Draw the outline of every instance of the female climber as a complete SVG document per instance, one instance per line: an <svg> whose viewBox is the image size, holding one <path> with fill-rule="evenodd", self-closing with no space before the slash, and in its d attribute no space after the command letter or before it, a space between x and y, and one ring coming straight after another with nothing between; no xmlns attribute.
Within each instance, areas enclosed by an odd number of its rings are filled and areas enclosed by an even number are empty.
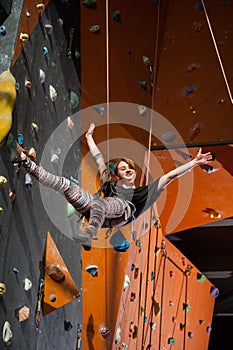
<svg viewBox="0 0 233 350"><path fill-rule="evenodd" d="M85 245L91 245L91 241L97 234L98 230L102 227L113 227L126 225L136 218L153 204L167 185L176 178L183 175L198 165L204 165L213 159L210 152L203 154L201 147L195 158L162 176L147 186L142 186L135 188L135 181L136 175L135 166L132 160L123 157L116 162L114 168L114 173L117 180L112 179L110 171L104 160L102 155L93 138L93 134L95 127L94 123L91 123L85 136L92 156L96 162L100 176L101 189L97 194L93 195L86 191L75 183L64 177L51 174L38 165L27 155L23 152L20 152L22 163L26 170L41 183L45 186L50 187L64 195L68 202L74 206L77 211L88 219L88 225L78 236ZM29 151L29 155L35 153L33 148ZM103 196L99 196L102 191Z"/></svg>

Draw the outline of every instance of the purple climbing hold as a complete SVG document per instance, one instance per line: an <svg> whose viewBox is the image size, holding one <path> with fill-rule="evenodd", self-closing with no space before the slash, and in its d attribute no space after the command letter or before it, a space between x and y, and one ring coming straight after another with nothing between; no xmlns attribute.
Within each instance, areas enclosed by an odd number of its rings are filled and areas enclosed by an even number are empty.
<svg viewBox="0 0 233 350"><path fill-rule="evenodd" d="M217 298L219 295L219 291L217 287L212 286L210 290L210 293L213 298Z"/></svg>
<svg viewBox="0 0 233 350"><path fill-rule="evenodd" d="M197 89L193 86L189 85L185 87L185 95L187 96L192 93L196 91Z"/></svg>

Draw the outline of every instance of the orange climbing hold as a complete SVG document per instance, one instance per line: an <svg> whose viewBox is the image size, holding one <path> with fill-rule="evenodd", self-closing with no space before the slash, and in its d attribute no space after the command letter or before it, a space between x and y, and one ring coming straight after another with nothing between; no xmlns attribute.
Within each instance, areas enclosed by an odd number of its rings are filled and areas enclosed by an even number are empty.
<svg viewBox="0 0 233 350"><path fill-rule="evenodd" d="M44 290L43 311L43 316L57 309L79 297L79 293L71 276L51 236L48 231L47 236L45 264ZM56 277L59 276L59 278Z"/></svg>

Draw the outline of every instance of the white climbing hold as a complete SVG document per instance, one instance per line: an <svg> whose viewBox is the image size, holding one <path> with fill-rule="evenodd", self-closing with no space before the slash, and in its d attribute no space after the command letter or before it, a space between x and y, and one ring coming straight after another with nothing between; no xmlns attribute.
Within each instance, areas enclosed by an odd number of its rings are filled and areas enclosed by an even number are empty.
<svg viewBox="0 0 233 350"><path fill-rule="evenodd" d="M120 342L121 336L121 329L122 328L118 327L115 334L115 344L118 344Z"/></svg>
<svg viewBox="0 0 233 350"><path fill-rule="evenodd" d="M32 178L30 174L28 173L26 173L24 178L25 184L27 187L31 187L33 182L32 183Z"/></svg>
<svg viewBox="0 0 233 350"><path fill-rule="evenodd" d="M30 279L26 278L24 280L24 289L25 291L29 291L32 287L32 283Z"/></svg>
<svg viewBox="0 0 233 350"><path fill-rule="evenodd" d="M41 68L39 71L39 75L40 83L43 84L45 83L45 79L46 77L45 73Z"/></svg>
<svg viewBox="0 0 233 350"><path fill-rule="evenodd" d="M150 65L150 60L147 56L143 56L143 63L146 65Z"/></svg>
<svg viewBox="0 0 233 350"><path fill-rule="evenodd" d="M52 102L55 102L57 98L57 93L55 89L52 85L49 85L49 90L50 98Z"/></svg>
<svg viewBox="0 0 233 350"><path fill-rule="evenodd" d="M70 116L68 116L67 119L67 124L69 129L72 129L74 125L74 124Z"/></svg>
<svg viewBox="0 0 233 350"><path fill-rule="evenodd" d="M31 126L35 133L39 132L38 131L38 129L39 129L37 124L33 122L31 125Z"/></svg>
<svg viewBox="0 0 233 350"><path fill-rule="evenodd" d="M100 27L99 25L93 25L92 27L91 25L90 32L95 33L99 32L101 28Z"/></svg>
<svg viewBox="0 0 233 350"><path fill-rule="evenodd" d="M50 162L53 163L58 163L59 161L59 155L55 153L53 154L52 155L50 159Z"/></svg>
<svg viewBox="0 0 233 350"><path fill-rule="evenodd" d="M146 113L146 106L142 105L139 105L138 107L139 115L142 115Z"/></svg>
<svg viewBox="0 0 233 350"><path fill-rule="evenodd" d="M13 334L11 328L11 324L7 321L5 321L3 328L3 334L2 332L3 341L6 345L10 345L11 341L13 337Z"/></svg>
<svg viewBox="0 0 233 350"><path fill-rule="evenodd" d="M126 274L125 276L124 283L123 287L124 291L129 287L130 283L130 279L128 275Z"/></svg>

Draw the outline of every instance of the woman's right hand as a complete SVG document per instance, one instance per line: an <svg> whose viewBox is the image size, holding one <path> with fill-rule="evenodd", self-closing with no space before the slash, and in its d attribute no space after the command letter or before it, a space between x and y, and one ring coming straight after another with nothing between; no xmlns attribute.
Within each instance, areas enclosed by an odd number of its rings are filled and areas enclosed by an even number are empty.
<svg viewBox="0 0 233 350"><path fill-rule="evenodd" d="M86 136L87 139L89 137L87 136L92 136L95 128L95 124L93 123L91 123L87 131L85 136Z"/></svg>

